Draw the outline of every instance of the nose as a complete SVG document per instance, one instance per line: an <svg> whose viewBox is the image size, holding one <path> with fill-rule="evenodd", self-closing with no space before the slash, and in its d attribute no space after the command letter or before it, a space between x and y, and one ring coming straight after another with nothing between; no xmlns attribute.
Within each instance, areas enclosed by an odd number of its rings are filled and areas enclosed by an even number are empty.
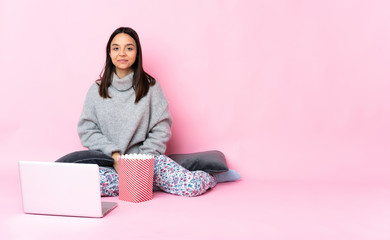
<svg viewBox="0 0 390 240"><path fill-rule="evenodd" d="M125 51L126 50L122 49L119 54L121 55L119 56L125 56Z"/></svg>

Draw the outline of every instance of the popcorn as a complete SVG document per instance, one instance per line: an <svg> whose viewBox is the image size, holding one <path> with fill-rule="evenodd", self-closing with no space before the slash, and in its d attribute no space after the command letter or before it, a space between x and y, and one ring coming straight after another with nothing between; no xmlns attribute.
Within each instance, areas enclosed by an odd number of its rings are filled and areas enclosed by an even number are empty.
<svg viewBox="0 0 390 240"><path fill-rule="evenodd" d="M122 155L119 161L119 199L125 201L136 203L147 201L152 199L153 189L153 180L154 158L152 155L142 154L126 154Z"/></svg>

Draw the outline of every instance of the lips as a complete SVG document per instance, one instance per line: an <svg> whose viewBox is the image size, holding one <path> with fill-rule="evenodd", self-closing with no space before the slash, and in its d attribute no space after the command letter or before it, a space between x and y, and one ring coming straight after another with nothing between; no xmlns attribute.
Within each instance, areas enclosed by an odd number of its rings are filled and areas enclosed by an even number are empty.
<svg viewBox="0 0 390 240"><path fill-rule="evenodd" d="M122 59L117 61L121 63L125 63L129 60Z"/></svg>

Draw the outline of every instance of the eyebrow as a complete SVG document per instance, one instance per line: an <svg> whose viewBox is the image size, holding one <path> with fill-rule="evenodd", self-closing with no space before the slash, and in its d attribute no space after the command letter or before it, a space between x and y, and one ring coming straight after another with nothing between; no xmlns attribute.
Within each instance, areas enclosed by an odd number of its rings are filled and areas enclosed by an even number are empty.
<svg viewBox="0 0 390 240"><path fill-rule="evenodd" d="M110 46L118 46L120 45L115 43ZM135 46L134 44L130 43L125 46L128 46L130 45Z"/></svg>

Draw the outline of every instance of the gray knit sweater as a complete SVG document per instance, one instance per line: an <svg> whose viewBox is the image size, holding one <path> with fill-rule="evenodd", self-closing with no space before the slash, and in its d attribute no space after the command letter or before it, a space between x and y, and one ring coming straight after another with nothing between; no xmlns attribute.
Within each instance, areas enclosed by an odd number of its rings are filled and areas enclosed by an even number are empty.
<svg viewBox="0 0 390 240"><path fill-rule="evenodd" d="M81 142L84 146L91 150L98 150L110 156L114 152L118 151L122 154L137 153L142 153L156 155L164 154L166 150L166 145L171 136L171 127L172 121L168 107L168 103L161 87L158 82L149 88L148 94L135 104L135 92L132 86L133 72L120 80L114 72L112 84L108 89L110 98L103 99L98 92L99 87L95 82L88 91L84 106L78 125L78 131Z"/></svg>

